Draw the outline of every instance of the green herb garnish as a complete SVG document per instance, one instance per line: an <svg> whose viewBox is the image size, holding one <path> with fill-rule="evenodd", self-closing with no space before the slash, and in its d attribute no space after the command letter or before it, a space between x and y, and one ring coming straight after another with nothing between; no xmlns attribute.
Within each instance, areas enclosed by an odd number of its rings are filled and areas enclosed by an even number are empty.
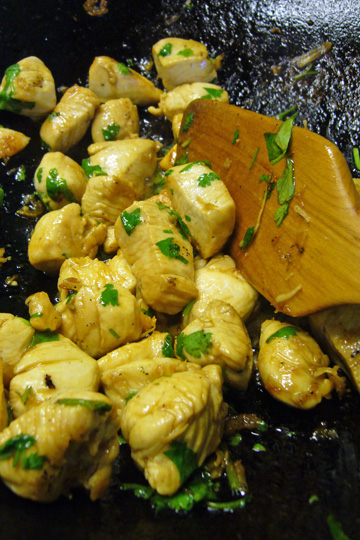
<svg viewBox="0 0 360 540"><path fill-rule="evenodd" d="M4 198L4 192L3 188L0 188L0 206L2 206Z"/></svg>
<svg viewBox="0 0 360 540"><path fill-rule="evenodd" d="M36 178L39 183L41 183L42 179L43 169L43 167L42 167L38 169L36 173Z"/></svg>
<svg viewBox="0 0 360 540"><path fill-rule="evenodd" d="M197 456L195 452L188 447L186 443L181 443L174 441L170 443L170 449L163 452L176 466L178 470L180 475L180 480L183 484L198 467L197 460Z"/></svg>
<svg viewBox="0 0 360 540"><path fill-rule="evenodd" d="M203 96L200 97L203 99L215 99L220 98L224 91L223 89L218 89L214 88L204 87L204 90L208 93Z"/></svg>
<svg viewBox="0 0 360 540"><path fill-rule="evenodd" d="M137 396L138 391L139 390L130 390L129 393L125 399L125 404L127 404L136 394Z"/></svg>
<svg viewBox="0 0 360 540"><path fill-rule="evenodd" d="M297 113L295 114L282 123L277 133L266 133L264 134L266 141L268 152L269 160L272 165L276 164L278 162L285 157L289 146L292 133L293 126Z"/></svg>
<svg viewBox="0 0 360 540"><path fill-rule="evenodd" d="M200 359L202 355L208 354L212 344L211 340L212 334L208 333L203 330L200 330L187 335L182 332L178 335L176 346L176 354L184 360L186 360L185 352L194 358Z"/></svg>
<svg viewBox="0 0 360 540"><path fill-rule="evenodd" d="M175 161L175 165L177 166L179 165L183 165L188 163L188 156L189 156L188 152L185 152L179 159Z"/></svg>
<svg viewBox="0 0 360 540"><path fill-rule="evenodd" d="M236 143L238 140L239 135L239 131L237 128L234 132L233 136L232 145L236 144Z"/></svg>
<svg viewBox="0 0 360 540"><path fill-rule="evenodd" d="M286 166L283 174L279 180L277 180L276 184L278 195L278 201L280 205L289 202L293 198L295 191L295 183L293 175L293 165L291 159L287 158Z"/></svg>
<svg viewBox="0 0 360 540"><path fill-rule="evenodd" d="M259 147L257 147L252 158L252 160L250 164L249 170L252 170L253 166L255 162L259 151Z"/></svg>
<svg viewBox="0 0 360 540"><path fill-rule="evenodd" d="M132 233L136 226L140 224L143 220L140 214L140 208L136 208L135 210L129 213L126 211L123 212L120 217L124 228L128 236Z"/></svg>
<svg viewBox="0 0 360 540"><path fill-rule="evenodd" d="M183 173L187 172L191 170L193 166L198 165L203 165L211 169L212 169L211 163L209 161L205 160L203 161L196 161L192 162L187 165L182 169L181 169L180 173Z"/></svg>
<svg viewBox="0 0 360 540"><path fill-rule="evenodd" d="M170 237L156 243L160 250L166 257L170 258L174 258L184 263L184 264L188 264L189 261L185 258L179 254L180 250L180 246L176 243L175 243L173 238L171 237Z"/></svg>
<svg viewBox="0 0 360 540"><path fill-rule="evenodd" d="M297 105L295 105L285 111L282 111L284 112L278 114L277 117L279 120L283 120L286 116L297 109Z"/></svg>
<svg viewBox="0 0 360 540"><path fill-rule="evenodd" d="M120 130L120 126L115 123L111 123L113 124L109 124L106 126L107 127L102 129L103 136L105 141L110 141L115 140Z"/></svg>
<svg viewBox="0 0 360 540"><path fill-rule="evenodd" d="M299 330L296 328L292 326L287 326L281 328L273 334L267 338L266 343L268 343L277 338L283 338L288 339L293 336L297 334Z"/></svg>
<svg viewBox="0 0 360 540"><path fill-rule="evenodd" d="M167 333L166 338L165 336L164 342L162 348L162 356L170 358L174 358L175 356L173 345L174 339L171 333Z"/></svg>
<svg viewBox="0 0 360 540"><path fill-rule="evenodd" d="M183 317L187 316L190 312L195 302L195 298L193 298L187 305L184 309L182 313L182 317Z"/></svg>
<svg viewBox="0 0 360 540"><path fill-rule="evenodd" d="M287 203L285 203L279 207L275 212L274 217L274 222L275 220L277 226L280 226L283 220L286 216L288 213L289 208L289 204Z"/></svg>
<svg viewBox="0 0 360 540"><path fill-rule="evenodd" d="M15 175L15 179L18 181L25 181L26 177L26 170L24 165L20 165L17 170Z"/></svg>
<svg viewBox="0 0 360 540"><path fill-rule="evenodd" d="M130 73L130 70L124 63L120 62L119 61L117 65L119 70L123 75L126 75Z"/></svg>
<svg viewBox="0 0 360 540"><path fill-rule="evenodd" d="M253 445L253 450L257 452L261 452L266 451L266 449L262 444L258 443L257 443Z"/></svg>
<svg viewBox="0 0 360 540"><path fill-rule="evenodd" d="M56 168L52 168L54 169L50 169L49 173L46 179L46 187L47 193L50 199L57 202L62 195L67 201L72 202L76 202L76 199L70 189L68 188L66 180L60 177L58 172Z"/></svg>
<svg viewBox="0 0 360 540"><path fill-rule="evenodd" d="M203 187L210 186L212 182L216 180L220 180L220 178L215 172L211 172L209 173L205 173L200 176L197 181L198 181L198 186Z"/></svg>
<svg viewBox="0 0 360 540"><path fill-rule="evenodd" d="M4 460L13 456L13 467L15 468L21 459L21 464L23 469L41 469L46 459L46 456L40 456L36 453L33 453L29 456L25 456L25 450L26 450L34 445L36 441L34 437L25 434L21 434L10 439L0 447L0 460Z"/></svg>
<svg viewBox="0 0 360 540"><path fill-rule="evenodd" d="M331 514L327 516L326 520L330 533L332 536L333 540L350 540L350 539L343 531L341 523L337 520L333 514Z"/></svg>
<svg viewBox="0 0 360 540"><path fill-rule="evenodd" d="M52 331L48 330L43 332L35 331L35 332L29 345L29 347L32 347L38 344L46 342L59 341L59 335L56 331Z"/></svg>
<svg viewBox="0 0 360 540"><path fill-rule="evenodd" d="M312 62L307 68L307 69L296 75L292 78L296 81L305 78L309 76L312 76L317 74L317 72L316 70L312 70Z"/></svg>
<svg viewBox="0 0 360 540"><path fill-rule="evenodd" d="M32 390L32 387L30 386L29 385L21 396L21 400L24 405L26 405L27 402L29 397Z"/></svg>
<svg viewBox="0 0 360 540"><path fill-rule="evenodd" d="M105 285L102 292L100 296L99 303L104 306L112 305L113 306L119 306L118 295L118 291L114 286L114 285L110 283Z"/></svg>
<svg viewBox="0 0 360 540"><path fill-rule="evenodd" d="M194 113L189 113L185 118L185 120L182 128L182 132L187 132L191 125L194 119Z"/></svg>
<svg viewBox="0 0 360 540"><path fill-rule="evenodd" d="M50 122L55 118L59 116L60 114L60 112L55 112L55 111L51 113L50 113L47 118L49 121Z"/></svg>
<svg viewBox="0 0 360 540"><path fill-rule="evenodd" d="M120 337L116 331L112 328L109 328L109 331L111 334L115 339L119 339Z"/></svg>
<svg viewBox="0 0 360 540"><path fill-rule="evenodd" d="M88 157L90 158L84 159L82 161L82 167L89 179L93 176L106 176L107 172L99 165L91 165L90 160L92 158Z"/></svg>
<svg viewBox="0 0 360 540"><path fill-rule="evenodd" d="M185 57L189 57L194 55L194 54L193 50L189 48L185 48L177 53L177 55L180 55Z"/></svg>
<svg viewBox="0 0 360 540"><path fill-rule="evenodd" d="M245 249L252 241L254 237L255 228L254 226L250 226L246 231L243 239L240 243L239 245L241 249Z"/></svg>
<svg viewBox="0 0 360 540"><path fill-rule="evenodd" d="M159 51L158 56L160 56L165 57L170 55L172 50L172 44L170 43L168 43Z"/></svg>
<svg viewBox="0 0 360 540"><path fill-rule="evenodd" d="M15 91L14 83L15 79L19 74L21 70L19 64L15 64L8 67L5 71L5 83L3 88L0 94L0 109L11 111L15 113L20 113L24 109L33 109L37 103L33 102L28 102L17 99L12 97Z"/></svg>
<svg viewBox="0 0 360 540"><path fill-rule="evenodd" d="M83 406L92 411L102 414L111 410L112 409L112 405L106 402L98 400L90 400L79 398L61 398L54 403L66 406Z"/></svg>
<svg viewBox="0 0 360 540"><path fill-rule="evenodd" d="M359 149L355 147L353 149L353 156L355 164L356 169L360 170L360 158Z"/></svg>

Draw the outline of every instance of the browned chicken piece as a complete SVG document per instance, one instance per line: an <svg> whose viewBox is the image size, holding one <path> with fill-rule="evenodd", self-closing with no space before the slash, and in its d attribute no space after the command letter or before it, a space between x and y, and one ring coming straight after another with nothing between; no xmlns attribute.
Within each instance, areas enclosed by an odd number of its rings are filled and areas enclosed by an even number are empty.
<svg viewBox="0 0 360 540"><path fill-rule="evenodd" d="M30 140L30 138L20 132L2 127L0 127L0 159L5 162L12 156L23 150L28 144Z"/></svg>

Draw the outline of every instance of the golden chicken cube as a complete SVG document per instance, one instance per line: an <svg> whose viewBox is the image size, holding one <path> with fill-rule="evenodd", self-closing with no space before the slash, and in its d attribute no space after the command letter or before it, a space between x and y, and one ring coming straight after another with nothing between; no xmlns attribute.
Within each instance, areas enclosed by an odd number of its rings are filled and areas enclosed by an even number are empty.
<svg viewBox="0 0 360 540"><path fill-rule="evenodd" d="M8 424L8 416L9 418L7 401L4 389L3 376L3 366L2 361L0 356L0 433Z"/></svg>
<svg viewBox="0 0 360 540"><path fill-rule="evenodd" d="M137 107L129 98L118 98L120 99L109 100L99 106L96 112L91 128L91 132L94 143L108 141L125 139L130 138L135 138L139 136L139 117Z"/></svg>
<svg viewBox="0 0 360 540"><path fill-rule="evenodd" d="M360 391L360 305L344 305L324 310L320 312L310 315L309 319L312 332L317 340L324 348L332 360L340 366L346 373L357 390Z"/></svg>
<svg viewBox="0 0 360 540"><path fill-rule="evenodd" d="M60 152L50 152L45 154L35 172L34 179L34 186L37 193L45 205L51 210L56 210L72 202L80 203L86 188L88 179L84 171L81 166L69 157Z"/></svg>
<svg viewBox="0 0 360 540"><path fill-rule="evenodd" d="M232 232L235 224L235 204L226 186L219 177L206 162L193 162L186 165L174 166L165 173L166 183L172 206L186 223L191 235L191 242L203 258L209 258L221 251Z"/></svg>
<svg viewBox="0 0 360 540"><path fill-rule="evenodd" d="M175 116L184 112L187 107L193 100L201 98L228 103L229 101L229 96L227 92L219 86L211 83L204 83L197 82L189 84L184 84L175 88L171 91L162 93L157 109L153 106L149 107L148 111L155 116L165 116L168 120L172 122Z"/></svg>
<svg viewBox="0 0 360 540"><path fill-rule="evenodd" d="M5 74L0 86L0 109L4 109L38 120L51 112L54 108L56 104L56 95L54 79L50 71L42 61L36 57L32 56L23 59L6 69Z"/></svg>
<svg viewBox="0 0 360 540"><path fill-rule="evenodd" d="M164 88L168 91L176 87L185 83L202 82L209 82L215 80L217 75L214 64L208 57L208 52L205 45L197 41L171 37L162 39L155 44L152 48L152 53L156 69L159 77L162 81Z"/></svg>
<svg viewBox="0 0 360 540"><path fill-rule="evenodd" d="M221 366L225 382L238 390L245 391L252 373L253 365L253 359L252 344L245 326L240 317L232 306L221 301L213 301L199 318L192 321L177 337L175 351L177 357L187 362L193 362L203 366L211 364L217 364Z"/></svg>
<svg viewBox="0 0 360 540"><path fill-rule="evenodd" d="M125 65L125 64L107 56L99 56L94 59L89 71L89 88L100 98L104 101L121 98L129 98L135 105L144 106L158 103L162 92L151 81Z"/></svg>
<svg viewBox="0 0 360 540"><path fill-rule="evenodd" d="M84 352L70 340L56 332L45 332L34 335L38 342L26 350L14 370L14 376L10 382L9 393L9 401L14 417L18 417L33 407L52 397L57 392L67 390L81 390L98 391L100 381L100 372L96 361Z"/></svg>
<svg viewBox="0 0 360 540"><path fill-rule="evenodd" d="M159 378L147 384L127 403L123 411L121 426L122 434L130 446L132 457L140 469L144 471L145 477L153 488L163 495L173 495L193 471L204 462L205 458L215 451L221 440L227 407L223 402L222 393L222 379L220 366L211 365L196 371L186 371ZM189 465L185 468L180 465L185 462Z"/></svg>
<svg viewBox="0 0 360 540"><path fill-rule="evenodd" d="M157 145L153 140L139 138L137 139L129 139L118 141L112 141L92 144L87 148L90 156L83 164L90 177L94 172L96 176L107 176L119 178L124 182L128 183L130 188L132 187L136 194L136 198L140 198L144 193L147 178L151 177L155 171L157 164ZM126 198L129 196L129 190L127 190Z"/></svg>
<svg viewBox="0 0 360 540"><path fill-rule="evenodd" d="M134 203L124 211L115 223L115 232L117 240L136 277L140 292L147 305L160 312L171 314L177 313L193 298L197 296L197 291L194 281L193 253L191 245L185 233L178 226L179 220L177 215L172 209L160 202L159 197L153 197L144 201Z"/></svg>
<svg viewBox="0 0 360 540"><path fill-rule="evenodd" d="M28 256L31 265L44 272L51 274L56 274L59 270L62 264L67 258L87 256L94 258L98 250L98 246L102 244L106 235L106 226L85 215L81 215L81 208L79 204L75 203L71 203L58 210L55 210L43 215L37 223L30 239L28 247Z"/></svg>
<svg viewBox="0 0 360 540"><path fill-rule="evenodd" d="M51 399L33 408L13 421L0 434L0 476L5 484L15 493L22 497L41 502L52 502L62 495L69 496L73 487L83 486L90 491L91 500L99 498L108 487L114 462L118 454L119 447L117 434L119 422L115 408L107 397L100 393L85 391L69 391L58 394Z"/></svg>
<svg viewBox="0 0 360 540"><path fill-rule="evenodd" d="M30 323L33 328L38 331L54 331L58 329L61 323L61 318L51 302L49 297L46 292L41 291L33 294L27 298L25 302L29 306Z"/></svg>
<svg viewBox="0 0 360 540"><path fill-rule="evenodd" d="M3 383L7 388L14 374L14 370L16 365L20 360L23 353L30 344L35 333L35 329L30 324L28 320L6 313L0 313L0 357L2 361Z"/></svg>
<svg viewBox="0 0 360 540"><path fill-rule="evenodd" d="M315 407L322 399L331 397L331 393L335 388L340 394L344 391L345 379L337 375L338 367L330 367L329 358L322 351L314 339L306 332L294 326L275 320L265 320L261 326L260 345L257 364L261 381L267 391L275 398L291 406L305 410Z"/></svg>
<svg viewBox="0 0 360 540"><path fill-rule="evenodd" d="M66 154L70 149L78 144L85 134L95 114L96 109L100 105L100 101L90 89L76 85L74 85L66 91L52 113L46 119L42 125L40 131L40 137L50 151L58 151Z"/></svg>
<svg viewBox="0 0 360 540"><path fill-rule="evenodd" d="M0 159L6 162L12 156L23 150L28 144L30 140L30 138L18 131L6 128L0 126Z"/></svg>
<svg viewBox="0 0 360 540"><path fill-rule="evenodd" d="M193 320L202 316L203 313L211 301L220 300L231 305L236 311L245 323L253 311L258 298L258 293L244 278L236 267L234 260L228 255L219 254L200 266L195 271L195 283L199 292L197 297L194 302L189 305L184 314L183 320L183 324L187 325Z"/></svg>

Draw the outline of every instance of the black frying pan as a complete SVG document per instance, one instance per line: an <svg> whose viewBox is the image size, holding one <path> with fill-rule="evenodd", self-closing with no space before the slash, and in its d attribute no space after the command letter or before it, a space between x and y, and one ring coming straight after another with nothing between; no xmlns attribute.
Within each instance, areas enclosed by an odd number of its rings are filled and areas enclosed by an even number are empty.
<svg viewBox="0 0 360 540"><path fill-rule="evenodd" d="M82 1L50 0L39 2L4 0L0 5L0 72L25 56L38 55L52 71L57 85L85 84L89 67L95 55L107 54L121 61L131 58L139 70L150 56L152 43L168 35L197 39L206 43L212 55L226 53L220 80L228 91L232 102L265 114L274 115L298 104L298 121L306 120L309 128L326 136L338 145L345 155L355 177L359 174L353 162L352 148L358 145L359 122L360 10L358 2L347 0L263 0L155 1L151 2L108 0L108 14L91 18L82 7ZM235 399L239 411L257 414L268 423L269 429L261 435L245 431L238 455L245 466L252 500L245 508L232 514L210 512L201 506L188 515L155 514L148 503L119 490L119 484L134 477L126 448L116 464L112 483L104 499L92 504L84 492L75 492L72 500L62 499L49 505L40 505L17 497L0 484L0 534L2 540L63 539L91 540L132 539L171 540L187 538L202 540L229 538L260 540L329 540L333 538L326 521L332 514L351 540L360 539L360 455L359 396L353 390L340 402L335 398L306 413L287 408L266 395L255 379L246 396ZM24 152L11 159L7 166L0 164L0 186L5 190L5 202L0 215L0 244L12 258L0 272L0 310L27 317L24 300L32 292L45 289L54 295L53 281L27 265L26 251L27 241L35 222L15 215L25 195L33 192L32 176L42 154L38 135L39 127L23 118L0 111L0 125L21 130L33 138ZM289 63L291 59L326 41L333 42L332 51L313 65L318 75L294 83L294 70ZM151 130L160 141L171 142L169 130L142 112L143 137ZM86 156L87 139L70 155L79 161ZM25 182L16 181L14 170L24 164L28 173ZM17 274L18 286L4 286L5 277ZM266 448L266 452L254 452L253 447L259 441ZM276 76L271 66L280 66Z"/></svg>

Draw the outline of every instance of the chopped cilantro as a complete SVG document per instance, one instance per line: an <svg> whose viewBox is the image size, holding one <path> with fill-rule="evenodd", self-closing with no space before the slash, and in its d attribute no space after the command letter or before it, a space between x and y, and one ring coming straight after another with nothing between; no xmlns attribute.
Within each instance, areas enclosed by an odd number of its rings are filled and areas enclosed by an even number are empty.
<svg viewBox="0 0 360 540"><path fill-rule="evenodd" d="M18 181L25 181L26 177L26 170L24 165L20 165L17 170L15 175L15 179Z"/></svg>
<svg viewBox="0 0 360 540"><path fill-rule="evenodd" d="M242 436L240 433L236 433L230 437L227 441L229 445L234 447L239 445L239 444L242 440Z"/></svg>
<svg viewBox="0 0 360 540"><path fill-rule="evenodd" d="M20 113L24 109L31 109L35 107L36 103L23 101L12 97L15 91L14 82L16 78L19 74L21 70L19 64L14 64L5 69L5 83L3 89L0 93L0 109L8 110L16 113Z"/></svg>
<svg viewBox="0 0 360 540"><path fill-rule="evenodd" d="M247 247L252 241L254 237L255 228L254 226L250 226L246 231L243 239L240 243L239 245L241 249L243 249Z"/></svg>
<svg viewBox="0 0 360 540"><path fill-rule="evenodd" d="M165 336L164 342L162 348L162 354L164 357L173 358L175 357L173 345L174 339L171 333L167 333L166 338Z"/></svg>
<svg viewBox="0 0 360 540"><path fill-rule="evenodd" d="M123 75L126 75L130 73L130 70L124 63L120 62L119 61L117 65L119 70Z"/></svg>
<svg viewBox="0 0 360 540"><path fill-rule="evenodd" d="M109 328L109 331L111 334L115 339L119 339L120 337L116 331L112 328Z"/></svg>
<svg viewBox="0 0 360 540"><path fill-rule="evenodd" d="M136 208L135 210L129 213L125 211L121 214L121 220L124 228L128 236L132 233L136 226L140 224L143 220L140 214L140 208Z"/></svg>
<svg viewBox="0 0 360 540"><path fill-rule="evenodd" d="M32 387L30 386L29 385L21 396L21 400L24 405L26 405L27 402L29 397L32 390Z"/></svg>
<svg viewBox="0 0 360 540"><path fill-rule="evenodd" d="M46 459L46 456L40 456L36 453L33 453L29 456L25 456L25 450L33 446L36 441L31 435L21 434L11 438L0 447L0 460L4 460L13 457L13 467L15 468L21 459L21 464L23 469L41 469Z"/></svg>
<svg viewBox="0 0 360 540"><path fill-rule="evenodd" d="M0 188L0 206L2 206L4 198L4 192L3 188Z"/></svg>
<svg viewBox="0 0 360 540"><path fill-rule="evenodd" d="M82 161L82 167L89 179L93 176L102 176L107 175L107 172L99 165L91 165L90 160L92 158L88 157L90 158L84 159Z"/></svg>
<svg viewBox="0 0 360 540"><path fill-rule="evenodd" d="M184 173L187 172L191 170L193 166L198 165L203 165L211 169L212 169L211 163L209 161L205 160L203 161L195 161L188 164L182 169L181 169L180 173Z"/></svg>
<svg viewBox="0 0 360 540"><path fill-rule="evenodd" d="M130 390L129 393L125 399L125 404L127 404L136 394L137 396L138 391L139 390Z"/></svg>
<svg viewBox="0 0 360 540"><path fill-rule="evenodd" d="M257 147L252 158L251 164L250 165L249 170L252 170L253 166L255 162L259 151L259 147Z"/></svg>
<svg viewBox="0 0 360 540"><path fill-rule="evenodd" d="M181 443L174 441L172 441L168 450L163 452L176 466L179 472L181 484L185 482L198 467L197 458L197 454L193 450L188 447L186 443Z"/></svg>
<svg viewBox="0 0 360 540"><path fill-rule="evenodd" d="M160 56L165 57L170 55L172 50L172 44L170 43L168 43L159 51L158 56Z"/></svg>
<svg viewBox="0 0 360 540"><path fill-rule="evenodd" d="M359 149L355 147L353 149L353 156L355 164L356 169L359 170L360 170L360 158Z"/></svg>
<svg viewBox="0 0 360 540"><path fill-rule="evenodd" d="M327 524L331 535L332 535L333 540L350 540L350 539L344 532L341 523L337 520L333 514L329 514L326 519Z"/></svg>
<svg viewBox="0 0 360 540"><path fill-rule="evenodd" d="M115 123L111 123L113 124L109 124L106 126L107 127L102 129L103 136L105 141L110 141L115 140L120 130L120 126Z"/></svg>
<svg viewBox="0 0 360 540"><path fill-rule="evenodd" d="M41 183L42 179L43 169L43 167L41 167L37 170L36 174L36 178L39 183Z"/></svg>
<svg viewBox="0 0 360 540"><path fill-rule="evenodd" d="M275 220L277 226L280 226L283 220L286 216L288 213L289 208L289 204L287 203L285 203L276 209L274 216L274 222Z"/></svg>
<svg viewBox="0 0 360 540"><path fill-rule="evenodd" d="M56 168L51 168L46 179L46 187L47 193L50 199L57 202L62 195L67 201L72 202L77 202L71 190L68 188L66 180L60 177L58 172Z"/></svg>
<svg viewBox="0 0 360 540"><path fill-rule="evenodd" d="M189 48L185 48L177 53L177 55L180 55L186 57L192 56L194 55L193 50Z"/></svg>
<svg viewBox="0 0 360 540"><path fill-rule="evenodd" d="M102 292L100 296L99 303L104 306L112 305L113 306L119 306L118 294L118 290L115 288L113 284L109 283L104 286Z"/></svg>
<svg viewBox="0 0 360 540"><path fill-rule="evenodd" d="M40 455L35 452L34 452L27 456L23 456L21 462L22 464L22 468L26 470L41 470L47 458L45 455Z"/></svg>
<svg viewBox="0 0 360 540"><path fill-rule="evenodd" d="M209 173L205 173L200 176L197 181L198 181L198 186L203 187L210 186L212 181L216 180L220 180L220 178L215 172L211 172Z"/></svg>
<svg viewBox="0 0 360 540"><path fill-rule="evenodd" d="M191 125L194 119L194 113L189 113L185 118L185 120L182 128L182 132L187 132Z"/></svg>
<svg viewBox="0 0 360 540"><path fill-rule="evenodd" d="M29 347L32 347L38 344L46 342L59 341L59 335L56 331L52 331L48 330L43 332L36 331L32 338L31 343L30 341Z"/></svg>
<svg viewBox="0 0 360 540"><path fill-rule="evenodd" d="M156 243L160 250L166 257L170 258L174 258L184 263L184 264L188 264L189 261L185 258L179 254L180 250L180 246L176 243L174 242L172 237L171 237L160 241Z"/></svg>
<svg viewBox="0 0 360 540"><path fill-rule="evenodd" d="M297 105L295 103L295 105L283 112L278 114L277 117L279 120L283 120L286 116L297 109Z"/></svg>
<svg viewBox="0 0 360 540"><path fill-rule="evenodd" d="M268 343L277 338L283 338L288 339L298 333L298 329L292 326L287 326L281 328L273 334L267 338L266 343Z"/></svg>
<svg viewBox="0 0 360 540"><path fill-rule="evenodd" d="M187 215L185 215L185 220L189 222L191 221L191 217Z"/></svg>
<svg viewBox="0 0 360 540"><path fill-rule="evenodd" d="M155 194L159 194L166 186L164 175L164 173L160 170L159 170L153 175L152 180L152 192Z"/></svg>
<svg viewBox="0 0 360 540"><path fill-rule="evenodd" d="M92 411L102 414L111 410L112 409L112 405L106 402L98 400L90 400L79 398L60 398L55 403L60 405L69 406L83 406Z"/></svg>
<svg viewBox="0 0 360 540"><path fill-rule="evenodd" d="M258 443L257 443L253 445L253 450L257 452L261 452L266 451L266 449L262 444Z"/></svg>
<svg viewBox="0 0 360 540"><path fill-rule="evenodd" d="M184 317L187 316L190 312L195 302L195 298L193 298L187 305L184 309L182 313L183 318Z"/></svg>
<svg viewBox="0 0 360 540"><path fill-rule="evenodd" d="M234 501L224 502L209 501L207 505L209 509L216 509L226 511L232 511L236 509L243 509L250 500L250 497L243 497Z"/></svg>
<svg viewBox="0 0 360 540"><path fill-rule="evenodd" d="M191 138L189 138L180 145L182 146L180 147L185 148L189 146L191 142Z"/></svg>
<svg viewBox="0 0 360 540"><path fill-rule="evenodd" d="M277 190L278 194L278 201L280 205L290 202L290 201L294 195L295 191L295 183L293 173L293 165L291 159L287 158L286 166L282 176L276 183Z"/></svg>
<svg viewBox="0 0 360 540"><path fill-rule="evenodd" d="M59 116L60 114L60 112L55 112L55 111L51 113L50 113L47 118L49 121L50 122L55 118Z"/></svg>
<svg viewBox="0 0 360 540"><path fill-rule="evenodd" d="M310 505L311 504L312 504L319 501L319 497L315 494L314 494L310 496L308 501Z"/></svg>
<svg viewBox="0 0 360 540"><path fill-rule="evenodd" d="M183 165L188 163L188 152L185 152L179 159L175 161L175 165L177 166L179 165Z"/></svg>
<svg viewBox="0 0 360 540"><path fill-rule="evenodd" d="M232 145L236 144L236 143L238 140L239 135L239 131L237 128L234 132L233 136Z"/></svg>
<svg viewBox="0 0 360 540"><path fill-rule="evenodd" d="M317 74L317 71L312 69L312 63L306 68L308 69L304 70L300 73L294 76L293 79L296 81L305 78L309 76L312 76Z"/></svg>
<svg viewBox="0 0 360 540"><path fill-rule="evenodd" d="M220 98L224 91L223 89L212 88L208 87L204 87L204 90L208 93L203 96L201 96L203 100L204 99L215 99Z"/></svg>
<svg viewBox="0 0 360 540"><path fill-rule="evenodd" d="M297 113L296 113L282 123L277 132L278 133L266 133L264 134L266 141L268 152L269 160L271 163L273 165L280 161L286 155L289 146L292 133L293 126Z"/></svg>
<svg viewBox="0 0 360 540"><path fill-rule="evenodd" d="M200 330L187 335L182 332L178 335L176 346L176 355L180 357L184 360L186 360L185 352L194 358L200 359L202 355L208 354L212 344L211 340L212 334L208 333L203 330Z"/></svg>
<svg viewBox="0 0 360 540"><path fill-rule="evenodd" d="M168 169L164 174L165 177L169 176L173 171L173 169Z"/></svg>

